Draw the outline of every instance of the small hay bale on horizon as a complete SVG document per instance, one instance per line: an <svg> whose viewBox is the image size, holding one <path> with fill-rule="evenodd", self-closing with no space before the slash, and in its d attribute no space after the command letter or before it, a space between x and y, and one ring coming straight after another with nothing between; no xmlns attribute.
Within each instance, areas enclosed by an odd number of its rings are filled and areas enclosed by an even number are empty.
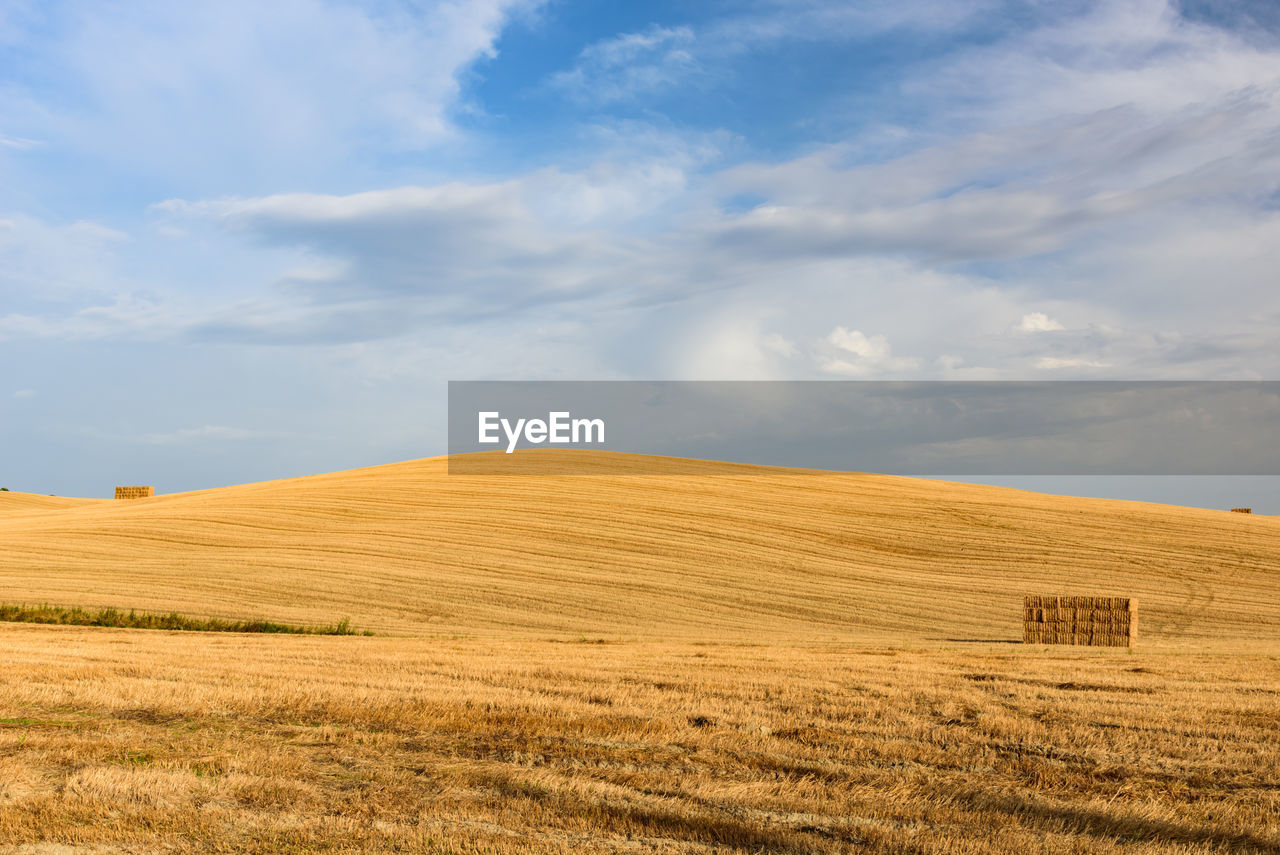
<svg viewBox="0 0 1280 855"><path fill-rule="evenodd" d="M150 486L115 486L114 499L129 499L148 498L154 496L154 487Z"/></svg>

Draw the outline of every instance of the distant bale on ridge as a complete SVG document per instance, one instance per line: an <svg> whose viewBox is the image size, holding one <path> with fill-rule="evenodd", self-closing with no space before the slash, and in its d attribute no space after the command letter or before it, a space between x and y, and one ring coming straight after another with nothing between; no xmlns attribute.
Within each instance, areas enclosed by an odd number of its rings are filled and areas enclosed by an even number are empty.
<svg viewBox="0 0 1280 855"><path fill-rule="evenodd" d="M115 486L114 499L133 499L154 497L154 487L150 486Z"/></svg>

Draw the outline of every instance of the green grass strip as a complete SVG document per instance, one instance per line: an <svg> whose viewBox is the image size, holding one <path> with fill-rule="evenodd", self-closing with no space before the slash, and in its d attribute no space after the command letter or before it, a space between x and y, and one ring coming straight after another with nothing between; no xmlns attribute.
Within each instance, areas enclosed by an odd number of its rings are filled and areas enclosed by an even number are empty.
<svg viewBox="0 0 1280 855"><path fill-rule="evenodd" d="M345 618L330 626L299 626L264 620L230 621L214 618L192 618L175 613L161 614L122 610L110 607L92 611L76 607L68 608L48 605L34 606L0 604L0 621L42 624L208 632L267 633L312 635L373 636L371 631L359 631L352 628L349 619Z"/></svg>

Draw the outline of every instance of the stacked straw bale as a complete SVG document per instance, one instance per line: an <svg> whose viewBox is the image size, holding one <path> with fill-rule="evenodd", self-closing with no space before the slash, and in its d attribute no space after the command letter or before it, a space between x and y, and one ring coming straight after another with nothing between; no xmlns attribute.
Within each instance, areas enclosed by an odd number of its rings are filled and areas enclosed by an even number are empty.
<svg viewBox="0 0 1280 855"><path fill-rule="evenodd" d="M1251 508L1232 508L1230 511L1236 513L1251 514L1252 512Z"/></svg>
<svg viewBox="0 0 1280 855"><path fill-rule="evenodd" d="M1137 599L1118 597L1060 596L1029 596L1024 600L1023 642L1027 644L1065 644L1128 647L1135 643L1137 630Z"/></svg>
<svg viewBox="0 0 1280 855"><path fill-rule="evenodd" d="M115 499L132 499L152 497L155 489L151 486L117 486L115 489Z"/></svg>

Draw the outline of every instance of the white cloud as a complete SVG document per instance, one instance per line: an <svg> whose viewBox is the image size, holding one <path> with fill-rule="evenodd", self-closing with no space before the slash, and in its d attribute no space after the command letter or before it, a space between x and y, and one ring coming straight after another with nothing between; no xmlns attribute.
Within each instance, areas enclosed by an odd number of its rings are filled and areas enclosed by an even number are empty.
<svg viewBox="0 0 1280 855"><path fill-rule="evenodd" d="M1021 332L1031 333L1063 330L1064 326L1041 311L1025 314L1015 328Z"/></svg>
<svg viewBox="0 0 1280 855"><path fill-rule="evenodd" d="M795 357L799 352L794 342L775 332L773 332L764 336L762 343L765 348L771 352L788 359Z"/></svg>
<svg viewBox="0 0 1280 855"><path fill-rule="evenodd" d="M1103 369L1111 367L1111 363L1095 360L1076 358L1041 357L1036 363L1036 368L1047 370L1054 370L1076 368Z"/></svg>
<svg viewBox="0 0 1280 855"><path fill-rule="evenodd" d="M855 355L860 359L874 362L886 360L890 353L890 345L883 335L876 335L869 338L858 330L850 330L838 325L827 337L827 341L837 348Z"/></svg>
<svg viewBox="0 0 1280 855"><path fill-rule="evenodd" d="M834 357L818 357L818 366L823 372L847 376L858 377L866 376L872 372L873 367L867 364Z"/></svg>
<svg viewBox="0 0 1280 855"><path fill-rule="evenodd" d="M24 389L13 392L12 397L16 399L31 398L36 396L36 391L31 389Z"/></svg>
<svg viewBox="0 0 1280 855"><path fill-rule="evenodd" d="M1169 116L1240 92L1273 97L1279 73L1273 46L1252 45L1235 33L1184 18L1170 0L1112 0L1092 5L1084 15L1061 17L1021 38L972 49L957 59L946 59L905 87L908 94L960 98L969 117L996 123L1031 123L1073 114L1084 115L1130 104L1145 112ZM972 93L982 93L976 103Z"/></svg>
<svg viewBox="0 0 1280 855"><path fill-rule="evenodd" d="M549 330L600 373L689 375L698 365L720 377L740 363L753 375L784 370L790 375L952 372L972 376L1015 376L1047 358L1052 366L1137 373L1266 372L1277 360L1263 335L1280 317L1273 272L1280 264L1280 216L1264 195L1280 184L1280 161L1267 146L1280 129L1280 100L1266 84L1239 92L1223 84L1195 103L1170 106L1163 96L1069 115L1051 111L1026 122L1000 106L1019 92L975 92L986 126L975 132L908 135L917 150L877 158L856 139L782 162L751 162L714 172L732 138L617 123L597 131L602 157L578 170L552 166L500 180L411 185L351 193L285 193L172 200L154 209L165 220L151 231L185 232L184 248L210 243L244 264L204 284L142 292L112 270L114 242L84 231L77 238L97 249L62 268L54 239L23 281L101 286L78 305L6 305L3 334L54 337L168 336L201 342L348 346L459 329L464 337ZM1103 47L1139 67L1161 62L1161 51L1115 45L1218 44L1214 61L1250 69L1242 78L1221 72L1228 83L1256 75L1259 49L1156 18L1152 34L1119 33ZM959 66L991 73L1031 60L1018 38L964 54ZM602 64L702 41L672 31L598 50ZM1085 65L1124 77L1128 72L1069 49L1052 56L1052 73L1070 79ZM1127 332L1065 330L1056 317L1089 317ZM1032 34L1046 44L1068 44L1069 19ZM847 348L830 340L832 318L857 317L860 330L844 330ZM1204 287L1230 269L1230 293ZM1036 339L1008 335L1012 317L1017 331L1060 333ZM893 356L887 340L919 357ZM748 207L726 202L738 196L759 198ZM150 269L140 247L133 269Z"/></svg>
<svg viewBox="0 0 1280 855"><path fill-rule="evenodd" d="M1126 109L974 134L886 161L848 164L852 152L840 146L781 164L749 164L727 170L713 180L716 192L727 198L748 193L770 200L744 213L727 215L714 225L719 240L758 255L821 253L834 255L909 254L934 262L1027 257L1057 251L1156 217L1200 218L1203 206L1259 202L1260 191L1280 181L1280 155L1266 142L1280 130L1280 105L1257 93L1210 104L1177 116L1153 115Z"/></svg>
<svg viewBox="0 0 1280 855"><path fill-rule="evenodd" d="M256 243L305 249L311 260L277 281L277 293L213 312L197 331L200 337L221 340L323 342L368 340L399 335L427 324L469 320L615 294L632 285L613 271L633 253L598 235L545 221L527 204L528 186L520 181L483 185L451 184L434 187L406 187L347 195L293 194L192 203L172 200L159 206L159 211L195 222L210 220Z"/></svg>
<svg viewBox="0 0 1280 855"><path fill-rule="evenodd" d="M859 330L851 330L838 325L828 335L824 342L836 351L818 355L817 362L821 370L827 373L861 377L877 373L895 373L914 370L920 364L918 359L893 357L888 340L882 335L867 336Z"/></svg>
<svg viewBox="0 0 1280 855"><path fill-rule="evenodd" d="M234 445L246 478L432 453L433 396L447 377L544 378L1262 378L1280 375L1274 331L1280 323L1280 194L1280 49L1180 19L1162 2L1041 5L962 49L914 67L886 110L871 91L815 93L823 108L761 133L769 105L726 130L693 130L662 115L657 98L734 83L734 58L768 61L809 41L844 39L843 49L891 28L961 27L985 14L984 3L752 2L730 22L642 31L585 49L559 83L591 111L613 105L640 120L565 118L566 104L547 116L563 140L501 140L507 116L481 116L488 130L464 138L459 74L493 51L513 4L491 0L360 6L316 0L195 8L149 0L129 6L66 5L46 47L0 30L0 43L21 43L56 73L39 92L15 79L0 91L0 351L0 365L31 358L26 338L68 355L66 371L21 380L40 389L41 405L73 408L126 373L142 387L180 390L134 414L135 451L195 461L188 447ZM216 396L271 400L278 391L293 399L265 415L232 402L244 425L220 426ZM287 428L321 442L283 443L264 465L245 444L278 437L255 426ZM229 379L198 397L180 385L212 363ZM195 426L158 433L179 403ZM93 223L75 218L120 205ZM168 196L144 221L138 210Z"/></svg>
<svg viewBox="0 0 1280 855"><path fill-rule="evenodd" d="M236 0L213 4L144 0L120 6L51 4L22 25L33 31L27 47L32 65L49 69L37 89L15 81L0 91L0 116L7 117L6 134L15 139L35 137L66 155L75 154L127 174L138 172L206 190L290 184L328 178L331 170L361 151L419 149L453 137L451 114L459 103L459 73L480 57L489 56L509 15L537 6L537 0L441 0L420 4L356 4L295 0L266 3Z"/></svg>

